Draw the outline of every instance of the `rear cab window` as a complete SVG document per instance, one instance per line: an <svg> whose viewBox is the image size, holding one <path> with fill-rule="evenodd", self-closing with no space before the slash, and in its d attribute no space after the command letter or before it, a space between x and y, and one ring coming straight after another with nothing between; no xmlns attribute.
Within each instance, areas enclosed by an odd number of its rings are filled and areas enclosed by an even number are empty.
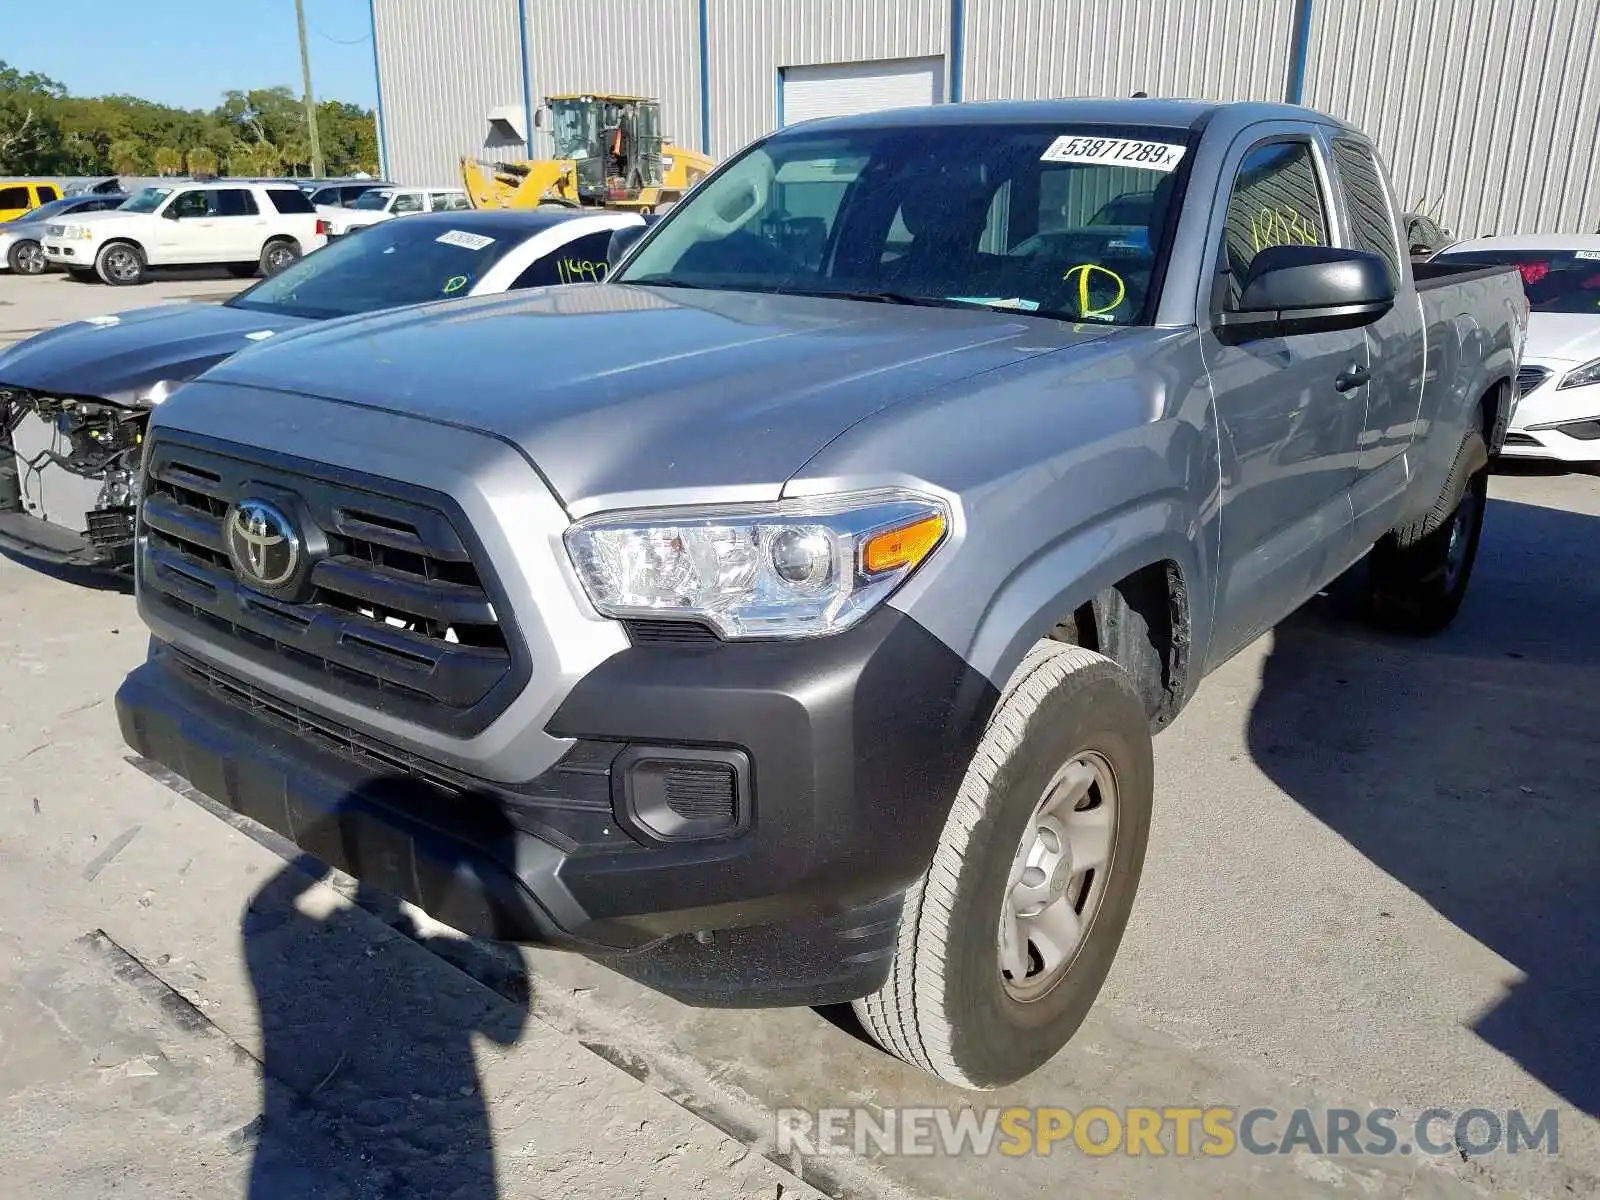
<svg viewBox="0 0 1600 1200"><path fill-rule="evenodd" d="M1393 208L1376 155L1371 147L1356 139L1337 135L1333 140L1333 158L1340 177L1356 247L1383 257L1389 268L1392 285L1398 289L1404 280L1400 251L1393 220Z"/></svg>
<svg viewBox="0 0 1600 1200"><path fill-rule="evenodd" d="M55 185L49 184L39 185L37 190L39 203L47 203L61 198L61 194L59 190Z"/></svg>
<svg viewBox="0 0 1600 1200"><path fill-rule="evenodd" d="M1600 249L1506 249L1447 251L1437 256L1434 261L1487 266L1516 266L1520 275L1532 312L1600 315Z"/></svg>
<svg viewBox="0 0 1600 1200"><path fill-rule="evenodd" d="M539 286L604 281L607 273L607 252L614 230L608 230L575 238L553 252L537 259L524 270L511 285L512 290Z"/></svg>

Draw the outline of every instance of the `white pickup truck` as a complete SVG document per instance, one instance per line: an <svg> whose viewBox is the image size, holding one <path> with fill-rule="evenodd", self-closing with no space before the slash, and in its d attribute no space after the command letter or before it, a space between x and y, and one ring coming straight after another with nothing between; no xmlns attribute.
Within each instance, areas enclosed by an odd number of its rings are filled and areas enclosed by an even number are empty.
<svg viewBox="0 0 1600 1200"><path fill-rule="evenodd" d="M268 184L223 181L211 183L182 183L144 188L115 210L75 215L71 221L46 225L42 245L47 261L84 280L96 276L111 286L144 283L150 266L226 264L236 275L275 274L308 252L326 244L326 235L311 201L293 184Z"/></svg>
<svg viewBox="0 0 1600 1200"><path fill-rule="evenodd" d="M317 214L325 223L324 229L331 238L337 238L364 227L407 214L469 210L471 203L464 189L457 187L386 187L369 189L347 207L327 205L318 206Z"/></svg>

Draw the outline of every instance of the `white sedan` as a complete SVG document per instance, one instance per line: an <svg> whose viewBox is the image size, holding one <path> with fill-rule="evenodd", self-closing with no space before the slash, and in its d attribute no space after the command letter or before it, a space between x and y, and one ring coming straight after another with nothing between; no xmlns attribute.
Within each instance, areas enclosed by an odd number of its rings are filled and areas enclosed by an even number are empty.
<svg viewBox="0 0 1600 1200"><path fill-rule="evenodd" d="M1519 397L1502 453L1506 456L1574 462L1600 462L1600 235L1510 235L1480 238L1456 244L1436 258L1445 261L1472 261L1519 266L1531 308L1528 335L1518 376Z"/></svg>

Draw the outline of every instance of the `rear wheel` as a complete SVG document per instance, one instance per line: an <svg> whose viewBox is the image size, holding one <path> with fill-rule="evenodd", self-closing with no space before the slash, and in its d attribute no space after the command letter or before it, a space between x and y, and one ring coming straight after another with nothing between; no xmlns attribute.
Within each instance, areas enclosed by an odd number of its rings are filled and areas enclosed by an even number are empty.
<svg viewBox="0 0 1600 1200"><path fill-rule="evenodd" d="M1466 434L1441 497L1426 516L1390 532L1375 546L1369 559L1369 601L1378 622L1405 632L1426 635L1441 631L1454 620L1463 602L1477 554L1487 500L1488 456L1481 434L1475 429Z"/></svg>
<svg viewBox="0 0 1600 1200"><path fill-rule="evenodd" d="M1132 907L1148 837L1153 789L1152 749L1147 717L1128 676L1110 660L1078 647L1043 641L1031 651L1005 691L964 779L929 870L907 895L891 974L883 989L854 1003L860 1022L884 1049L952 1083L975 1089L1002 1086L1029 1074L1062 1048L1081 1024L1109 971Z"/></svg>
<svg viewBox="0 0 1600 1200"><path fill-rule="evenodd" d="M144 283L146 276L146 265L144 257L138 247L126 242L114 242L102 247L96 258L95 270L102 281L113 286L129 286Z"/></svg>
<svg viewBox="0 0 1600 1200"><path fill-rule="evenodd" d="M269 277L280 272L301 257L300 247L292 239L275 239L266 244L262 251L259 262L260 273Z"/></svg>
<svg viewBox="0 0 1600 1200"><path fill-rule="evenodd" d="M39 242L31 240L20 240L11 246L7 254L7 261L11 270L20 275L36 275L44 273L48 263Z"/></svg>

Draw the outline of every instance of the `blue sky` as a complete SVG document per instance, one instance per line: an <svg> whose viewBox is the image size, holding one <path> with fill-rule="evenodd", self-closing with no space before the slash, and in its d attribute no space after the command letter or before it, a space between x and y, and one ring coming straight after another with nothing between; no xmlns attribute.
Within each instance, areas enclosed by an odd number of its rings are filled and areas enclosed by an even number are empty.
<svg viewBox="0 0 1600 1200"><path fill-rule="evenodd" d="M301 77L293 0L3 0L4 16L0 18L0 57L19 69L39 71L64 83L73 95L132 94L187 108L214 108L224 91L286 84L299 94ZM372 108L376 95L369 0L304 0L316 97L345 100Z"/></svg>

